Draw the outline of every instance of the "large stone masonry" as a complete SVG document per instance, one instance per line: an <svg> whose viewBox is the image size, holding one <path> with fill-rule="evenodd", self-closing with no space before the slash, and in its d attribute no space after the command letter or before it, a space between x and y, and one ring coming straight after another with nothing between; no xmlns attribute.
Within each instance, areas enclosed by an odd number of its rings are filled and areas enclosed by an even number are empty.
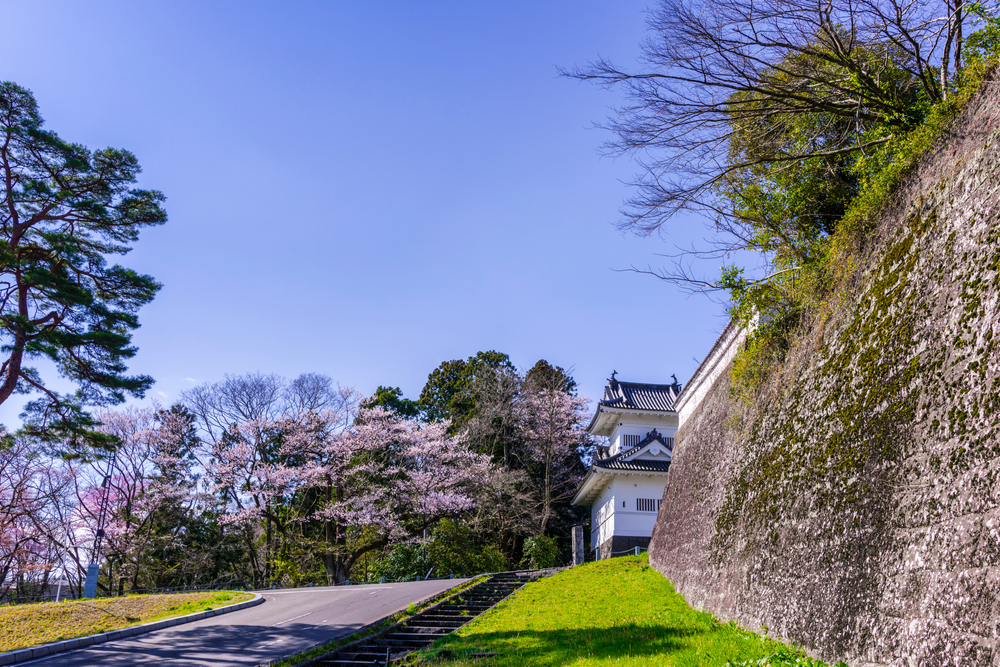
<svg viewBox="0 0 1000 667"><path fill-rule="evenodd" d="M650 549L651 563L673 581L689 602L747 627L797 642L826 661L846 660L852 667L1000 666L1000 170L1000 87L991 79L964 110L940 145L910 174L870 235L865 256L825 319L791 349L785 366L749 407L731 398L728 374L720 374L676 434L673 460Z"/></svg>

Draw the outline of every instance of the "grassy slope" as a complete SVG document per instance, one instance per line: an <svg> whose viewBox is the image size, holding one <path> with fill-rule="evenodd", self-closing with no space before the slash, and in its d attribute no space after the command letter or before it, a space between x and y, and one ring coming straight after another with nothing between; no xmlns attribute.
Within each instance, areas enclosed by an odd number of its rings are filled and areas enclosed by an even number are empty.
<svg viewBox="0 0 1000 667"><path fill-rule="evenodd" d="M203 592L186 594L148 595L92 600L77 600L58 603L43 603L0 607L0 653L128 627L161 619L213 609L251 599L253 594L237 592Z"/></svg>
<svg viewBox="0 0 1000 667"><path fill-rule="evenodd" d="M506 667L561 665L587 666L610 665L625 666L668 665L674 667L721 667L753 660L755 665L819 665L794 649L715 619L712 614L693 610L663 576L648 566L647 556L621 557L576 567L529 585L449 638L445 638L412 661L418 663ZM468 658L474 652L496 652L504 655L487 660Z"/></svg>
<svg viewBox="0 0 1000 667"><path fill-rule="evenodd" d="M395 624L405 620L417 612L461 591L474 586L484 581L485 577L477 577L465 583L447 590L421 605L411 603L406 610L395 614L374 625L368 629L340 637L334 640L288 657L274 664L273 667L290 667L322 656L340 647L365 637L373 635Z"/></svg>

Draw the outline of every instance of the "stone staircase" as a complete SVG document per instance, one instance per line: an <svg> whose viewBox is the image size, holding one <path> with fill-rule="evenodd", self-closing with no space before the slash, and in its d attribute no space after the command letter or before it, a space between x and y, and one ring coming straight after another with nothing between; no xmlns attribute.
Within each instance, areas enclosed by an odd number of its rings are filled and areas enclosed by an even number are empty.
<svg viewBox="0 0 1000 667"><path fill-rule="evenodd" d="M371 667L375 665L390 665L411 652L428 646L437 639L453 632L496 604L527 583L544 575L541 571L502 573L414 615L404 622L388 628L380 633L340 648L334 652L309 662L308 665L335 665L345 667Z"/></svg>

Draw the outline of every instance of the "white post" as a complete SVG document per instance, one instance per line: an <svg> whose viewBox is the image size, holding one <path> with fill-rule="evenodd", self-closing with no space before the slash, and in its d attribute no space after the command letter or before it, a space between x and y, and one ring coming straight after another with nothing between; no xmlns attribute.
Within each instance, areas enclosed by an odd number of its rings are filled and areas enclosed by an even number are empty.
<svg viewBox="0 0 1000 667"><path fill-rule="evenodd" d="M572 526L573 565L575 566L583 564L585 560L583 526Z"/></svg>

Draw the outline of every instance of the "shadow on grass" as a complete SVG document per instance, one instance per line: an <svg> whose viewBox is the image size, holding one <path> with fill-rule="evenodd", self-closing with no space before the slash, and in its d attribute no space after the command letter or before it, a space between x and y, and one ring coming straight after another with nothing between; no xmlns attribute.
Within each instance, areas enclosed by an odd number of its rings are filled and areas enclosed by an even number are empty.
<svg viewBox="0 0 1000 667"><path fill-rule="evenodd" d="M477 633L462 637L456 636L447 637L429 648L421 659L424 664L445 664L470 658L473 653L502 653L487 664L500 665L562 665L579 658L601 659L642 658L691 655L699 658L690 664L707 664L704 659L717 659L721 665L728 659L743 658L736 642L727 641L725 626L709 630L697 630L632 623L610 627L581 630L529 630Z"/></svg>

